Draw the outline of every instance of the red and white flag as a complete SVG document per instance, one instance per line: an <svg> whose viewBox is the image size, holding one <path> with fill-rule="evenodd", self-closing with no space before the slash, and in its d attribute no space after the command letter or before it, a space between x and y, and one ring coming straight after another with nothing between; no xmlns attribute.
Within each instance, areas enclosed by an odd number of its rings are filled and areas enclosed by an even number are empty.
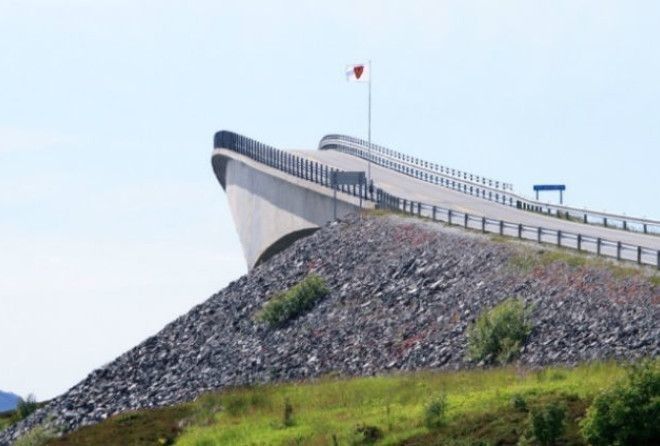
<svg viewBox="0 0 660 446"><path fill-rule="evenodd" d="M369 64L356 64L354 65L346 65L346 73L347 81L352 82L369 82L370 75L369 70Z"/></svg>

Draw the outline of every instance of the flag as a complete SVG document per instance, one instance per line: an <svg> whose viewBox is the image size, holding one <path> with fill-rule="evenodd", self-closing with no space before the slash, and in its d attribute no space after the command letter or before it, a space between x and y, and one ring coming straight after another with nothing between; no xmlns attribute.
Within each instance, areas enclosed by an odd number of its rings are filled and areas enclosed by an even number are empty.
<svg viewBox="0 0 660 446"><path fill-rule="evenodd" d="M357 64L353 65L346 65L346 73L347 81L352 82L369 82L370 79L369 66L368 64Z"/></svg>

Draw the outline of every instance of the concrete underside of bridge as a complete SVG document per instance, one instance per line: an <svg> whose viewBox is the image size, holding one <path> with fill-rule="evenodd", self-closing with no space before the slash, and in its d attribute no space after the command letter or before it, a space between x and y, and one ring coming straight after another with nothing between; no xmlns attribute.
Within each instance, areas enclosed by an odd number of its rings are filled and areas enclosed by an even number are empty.
<svg viewBox="0 0 660 446"><path fill-rule="evenodd" d="M334 204L332 191L315 183L291 176L229 150L220 148L213 151L212 163L215 174L226 193L235 226L238 233L248 268L251 269L289 246L295 241L312 233L334 218ZM359 211L359 200L354 197L339 193L337 203L337 218ZM366 207L374 207L370 202Z"/></svg>

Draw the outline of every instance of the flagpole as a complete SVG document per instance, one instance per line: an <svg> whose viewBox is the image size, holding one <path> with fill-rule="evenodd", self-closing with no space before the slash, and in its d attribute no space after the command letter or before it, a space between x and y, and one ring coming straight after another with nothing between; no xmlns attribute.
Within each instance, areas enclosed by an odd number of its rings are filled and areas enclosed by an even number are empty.
<svg viewBox="0 0 660 446"><path fill-rule="evenodd" d="M368 174L367 176L369 185L371 182L371 87L372 77L371 60L369 60L368 63L369 70L368 71L369 78L368 87Z"/></svg>

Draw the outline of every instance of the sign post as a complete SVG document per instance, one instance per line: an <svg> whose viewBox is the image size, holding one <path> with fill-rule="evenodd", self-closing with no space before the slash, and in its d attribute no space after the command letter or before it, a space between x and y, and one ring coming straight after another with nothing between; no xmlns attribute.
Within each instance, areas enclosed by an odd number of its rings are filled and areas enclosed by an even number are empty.
<svg viewBox="0 0 660 446"><path fill-rule="evenodd" d="M367 178L370 183L371 179L371 122L372 118L371 107L371 60L369 60L367 64L362 64L348 65L346 68L346 75L349 82L368 82L368 143L367 166Z"/></svg>
<svg viewBox="0 0 660 446"><path fill-rule="evenodd" d="M331 185L333 189L333 214L335 221L337 218L337 190L340 185L357 185L359 188L359 207L362 208L362 191L363 186L366 186L366 177L364 171L332 171L330 177Z"/></svg>
<svg viewBox="0 0 660 446"><path fill-rule="evenodd" d="M566 189L566 185L534 185L533 188L536 194L536 200L539 201L539 191L559 191L560 200L560 204L563 204L563 193Z"/></svg>

